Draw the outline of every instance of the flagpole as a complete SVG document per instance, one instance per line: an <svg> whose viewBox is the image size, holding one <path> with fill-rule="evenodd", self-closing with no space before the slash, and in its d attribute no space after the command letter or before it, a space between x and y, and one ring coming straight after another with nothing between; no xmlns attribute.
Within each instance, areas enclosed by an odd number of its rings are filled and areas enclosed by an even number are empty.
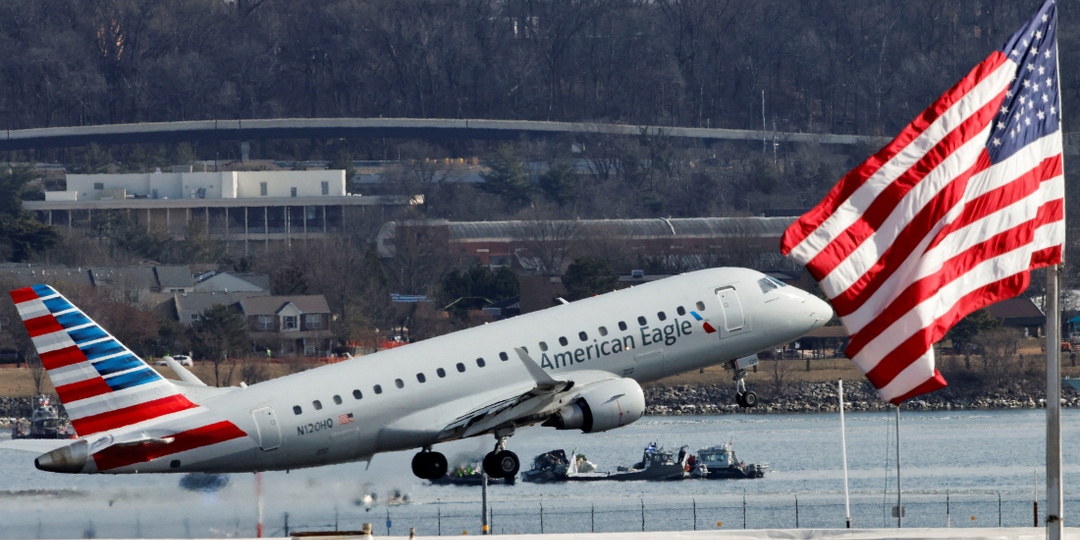
<svg viewBox="0 0 1080 540"><path fill-rule="evenodd" d="M1054 265L1047 268L1046 309L1047 320L1046 327L1047 353L1046 431L1047 516L1046 523L1048 540L1061 540L1063 536L1063 504L1061 436L1060 393L1061 380L1060 373L1060 342L1059 271L1061 265Z"/></svg>
<svg viewBox="0 0 1080 540"><path fill-rule="evenodd" d="M1047 416L1046 459L1047 489L1047 540L1061 540L1063 536L1063 508L1061 415L1060 410L1061 379L1060 372L1060 278L1061 265L1060 263L1047 267L1047 295L1044 303L1047 317ZM1059 52L1054 57L1057 75L1059 119L1063 119L1060 86L1061 74L1060 57L1057 37L1055 32L1054 50ZM1067 244L1063 234L1061 249L1061 263L1065 261L1065 248ZM1059 126L1059 135L1063 141L1064 121ZM1062 204L1062 224L1065 220L1065 206ZM1064 158L1062 154L1062 174L1064 174Z"/></svg>
<svg viewBox="0 0 1080 540"><path fill-rule="evenodd" d="M896 436L897 485L897 520L898 528L902 528L903 509L901 496L902 492L901 486L900 435L900 406L895 404Z"/></svg>
<svg viewBox="0 0 1080 540"><path fill-rule="evenodd" d="M846 450L846 434L844 414L844 403L843 380L839 378L838 383L839 407L840 416L843 472L846 528L851 529L851 520L849 496L848 481L848 472Z"/></svg>

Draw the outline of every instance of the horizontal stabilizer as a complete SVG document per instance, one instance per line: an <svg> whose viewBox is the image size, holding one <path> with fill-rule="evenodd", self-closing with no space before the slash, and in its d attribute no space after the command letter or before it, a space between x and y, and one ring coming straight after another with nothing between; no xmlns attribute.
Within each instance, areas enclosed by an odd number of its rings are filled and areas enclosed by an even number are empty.
<svg viewBox="0 0 1080 540"><path fill-rule="evenodd" d="M165 356L163 359L166 363L177 375L182 382L197 386L207 386L204 382L185 368L178 362L170 356Z"/></svg>

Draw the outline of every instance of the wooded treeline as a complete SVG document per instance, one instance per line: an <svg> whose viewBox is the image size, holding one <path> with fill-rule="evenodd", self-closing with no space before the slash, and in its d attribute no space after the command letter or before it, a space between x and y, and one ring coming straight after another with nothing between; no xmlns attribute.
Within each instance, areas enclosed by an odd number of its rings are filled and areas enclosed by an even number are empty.
<svg viewBox="0 0 1080 540"><path fill-rule="evenodd" d="M889 135L897 131L1019 27L1039 5L1037 0L799 0L307 0L4 0L0 12L0 127L5 129L175 120L292 117L425 117L595 121L750 129L761 129L763 121L778 130ZM1078 32L1063 10L1060 37L1064 55L1073 50ZM1077 95L1077 74L1065 70L1063 102ZM1068 115L1080 108L1065 106Z"/></svg>

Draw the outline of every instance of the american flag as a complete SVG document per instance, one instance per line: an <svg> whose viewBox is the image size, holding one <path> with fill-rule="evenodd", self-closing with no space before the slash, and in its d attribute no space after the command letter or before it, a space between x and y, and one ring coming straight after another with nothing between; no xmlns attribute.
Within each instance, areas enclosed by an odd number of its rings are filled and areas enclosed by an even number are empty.
<svg viewBox="0 0 1080 540"><path fill-rule="evenodd" d="M354 417L353 413L343 414L338 416L339 425L344 425L353 422Z"/></svg>
<svg viewBox="0 0 1080 540"><path fill-rule="evenodd" d="M997 301L1017 295L1028 287L1030 269L1061 263L1064 238L1063 179L1055 0L1048 0L1026 25L903 129L893 141L842 178L819 205L796 221L785 233L781 250L806 267L820 284L851 336L846 353L879 391L881 398L894 404L947 385L935 366L933 346L953 325L968 314Z"/></svg>

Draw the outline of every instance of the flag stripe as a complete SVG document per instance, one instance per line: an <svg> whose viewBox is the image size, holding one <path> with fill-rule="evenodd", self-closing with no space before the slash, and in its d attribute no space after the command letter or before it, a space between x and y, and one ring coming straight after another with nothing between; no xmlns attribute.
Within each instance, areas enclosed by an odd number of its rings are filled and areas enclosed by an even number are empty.
<svg viewBox="0 0 1080 540"><path fill-rule="evenodd" d="M921 329L889 353L872 369L866 372L867 377L878 389L885 386L929 349L930 345L944 335L947 330L969 313L999 300L1012 297L1027 288L1029 274L1023 272L976 289L963 296L946 312L937 316L931 325Z"/></svg>
<svg viewBox="0 0 1080 540"><path fill-rule="evenodd" d="M934 142L925 140L927 135L939 136L928 132L940 126L942 117L951 112L956 113L954 106L966 99L972 99L971 91L990 78L989 88L1001 78L1011 77L1011 70L1002 68L1012 63L1003 53L995 52L985 60L929 107L900 133L891 143L846 175L833 189L820 204L798 220L784 233L782 252L786 255L791 253L800 259L811 260L823 246L812 247L809 243L815 241L814 236L825 235L828 242L827 233L819 230L832 226L839 221L837 217L858 193L867 184L881 176L882 169L887 165L900 168L895 174L901 173L909 168L908 163L919 158L919 154L912 154L910 147L921 144L933 146ZM867 194L871 201L876 194L872 192ZM847 225L839 224L838 229L844 229ZM857 213L848 217L857 217Z"/></svg>
<svg viewBox="0 0 1080 540"><path fill-rule="evenodd" d="M1046 159L1027 174L995 190L987 192L969 202L953 223L945 225L935 221L939 205L929 205L923 208L894 243L885 252L883 256L854 285L833 298L833 304L837 314L843 317L851 314L868 302L873 302L878 289L895 280L890 279L894 273L904 274L904 270L919 262L918 257L910 257L916 253L925 253L940 246L945 239L961 239L961 235L949 236L981 219L991 218L1002 227L1008 226L1008 217L1014 214L1026 215L1023 206L1015 203L1046 188L1042 183L1060 176L1060 155ZM954 253L960 248L954 244L941 251L947 255ZM1043 224L1049 220L1061 220L1040 214L1036 221ZM956 195L950 191L959 186L953 186L942 196L950 199ZM932 257L929 253L924 258L928 263L923 267L932 266ZM980 168L986 157L984 152L974 169ZM927 247L927 237L932 234L934 239ZM1040 199L1048 198L1049 194L1040 193ZM934 227L940 227L941 231L934 233ZM854 322L855 330L862 325ZM997 212L1006 212L1000 215L992 216ZM855 320L867 318L865 314Z"/></svg>
<svg viewBox="0 0 1080 540"><path fill-rule="evenodd" d="M860 215L856 221L840 233L813 258L806 267L819 270L830 269L829 275L847 267L842 263L870 237L877 234L877 242L887 245L899 237L900 225L909 219L907 208L917 211L926 207L926 202L933 202L941 191L933 188L938 184L951 185L960 192L952 191L945 211L961 200L967 177L962 177L962 182L956 184L958 178L944 164L956 165L970 160L963 155L964 151L976 154L985 151L985 147L978 139L994 116L1005 92L1001 92L997 98L984 106L941 140L879 193ZM881 227L888 220L897 224L892 227Z"/></svg>
<svg viewBox="0 0 1080 540"><path fill-rule="evenodd" d="M853 333L846 351L851 355L858 355L861 349L880 334L886 331L897 321L924 302L938 297L942 288L965 276L970 280L974 270L979 266L1000 256L1015 252L1017 244L1029 244L1036 224L1032 221L1028 221L1019 226L997 234L949 260L938 272L913 282L894 299L882 313L863 328ZM1022 268L1026 269L1030 256L1023 263ZM1004 268L996 271L1009 271Z"/></svg>

